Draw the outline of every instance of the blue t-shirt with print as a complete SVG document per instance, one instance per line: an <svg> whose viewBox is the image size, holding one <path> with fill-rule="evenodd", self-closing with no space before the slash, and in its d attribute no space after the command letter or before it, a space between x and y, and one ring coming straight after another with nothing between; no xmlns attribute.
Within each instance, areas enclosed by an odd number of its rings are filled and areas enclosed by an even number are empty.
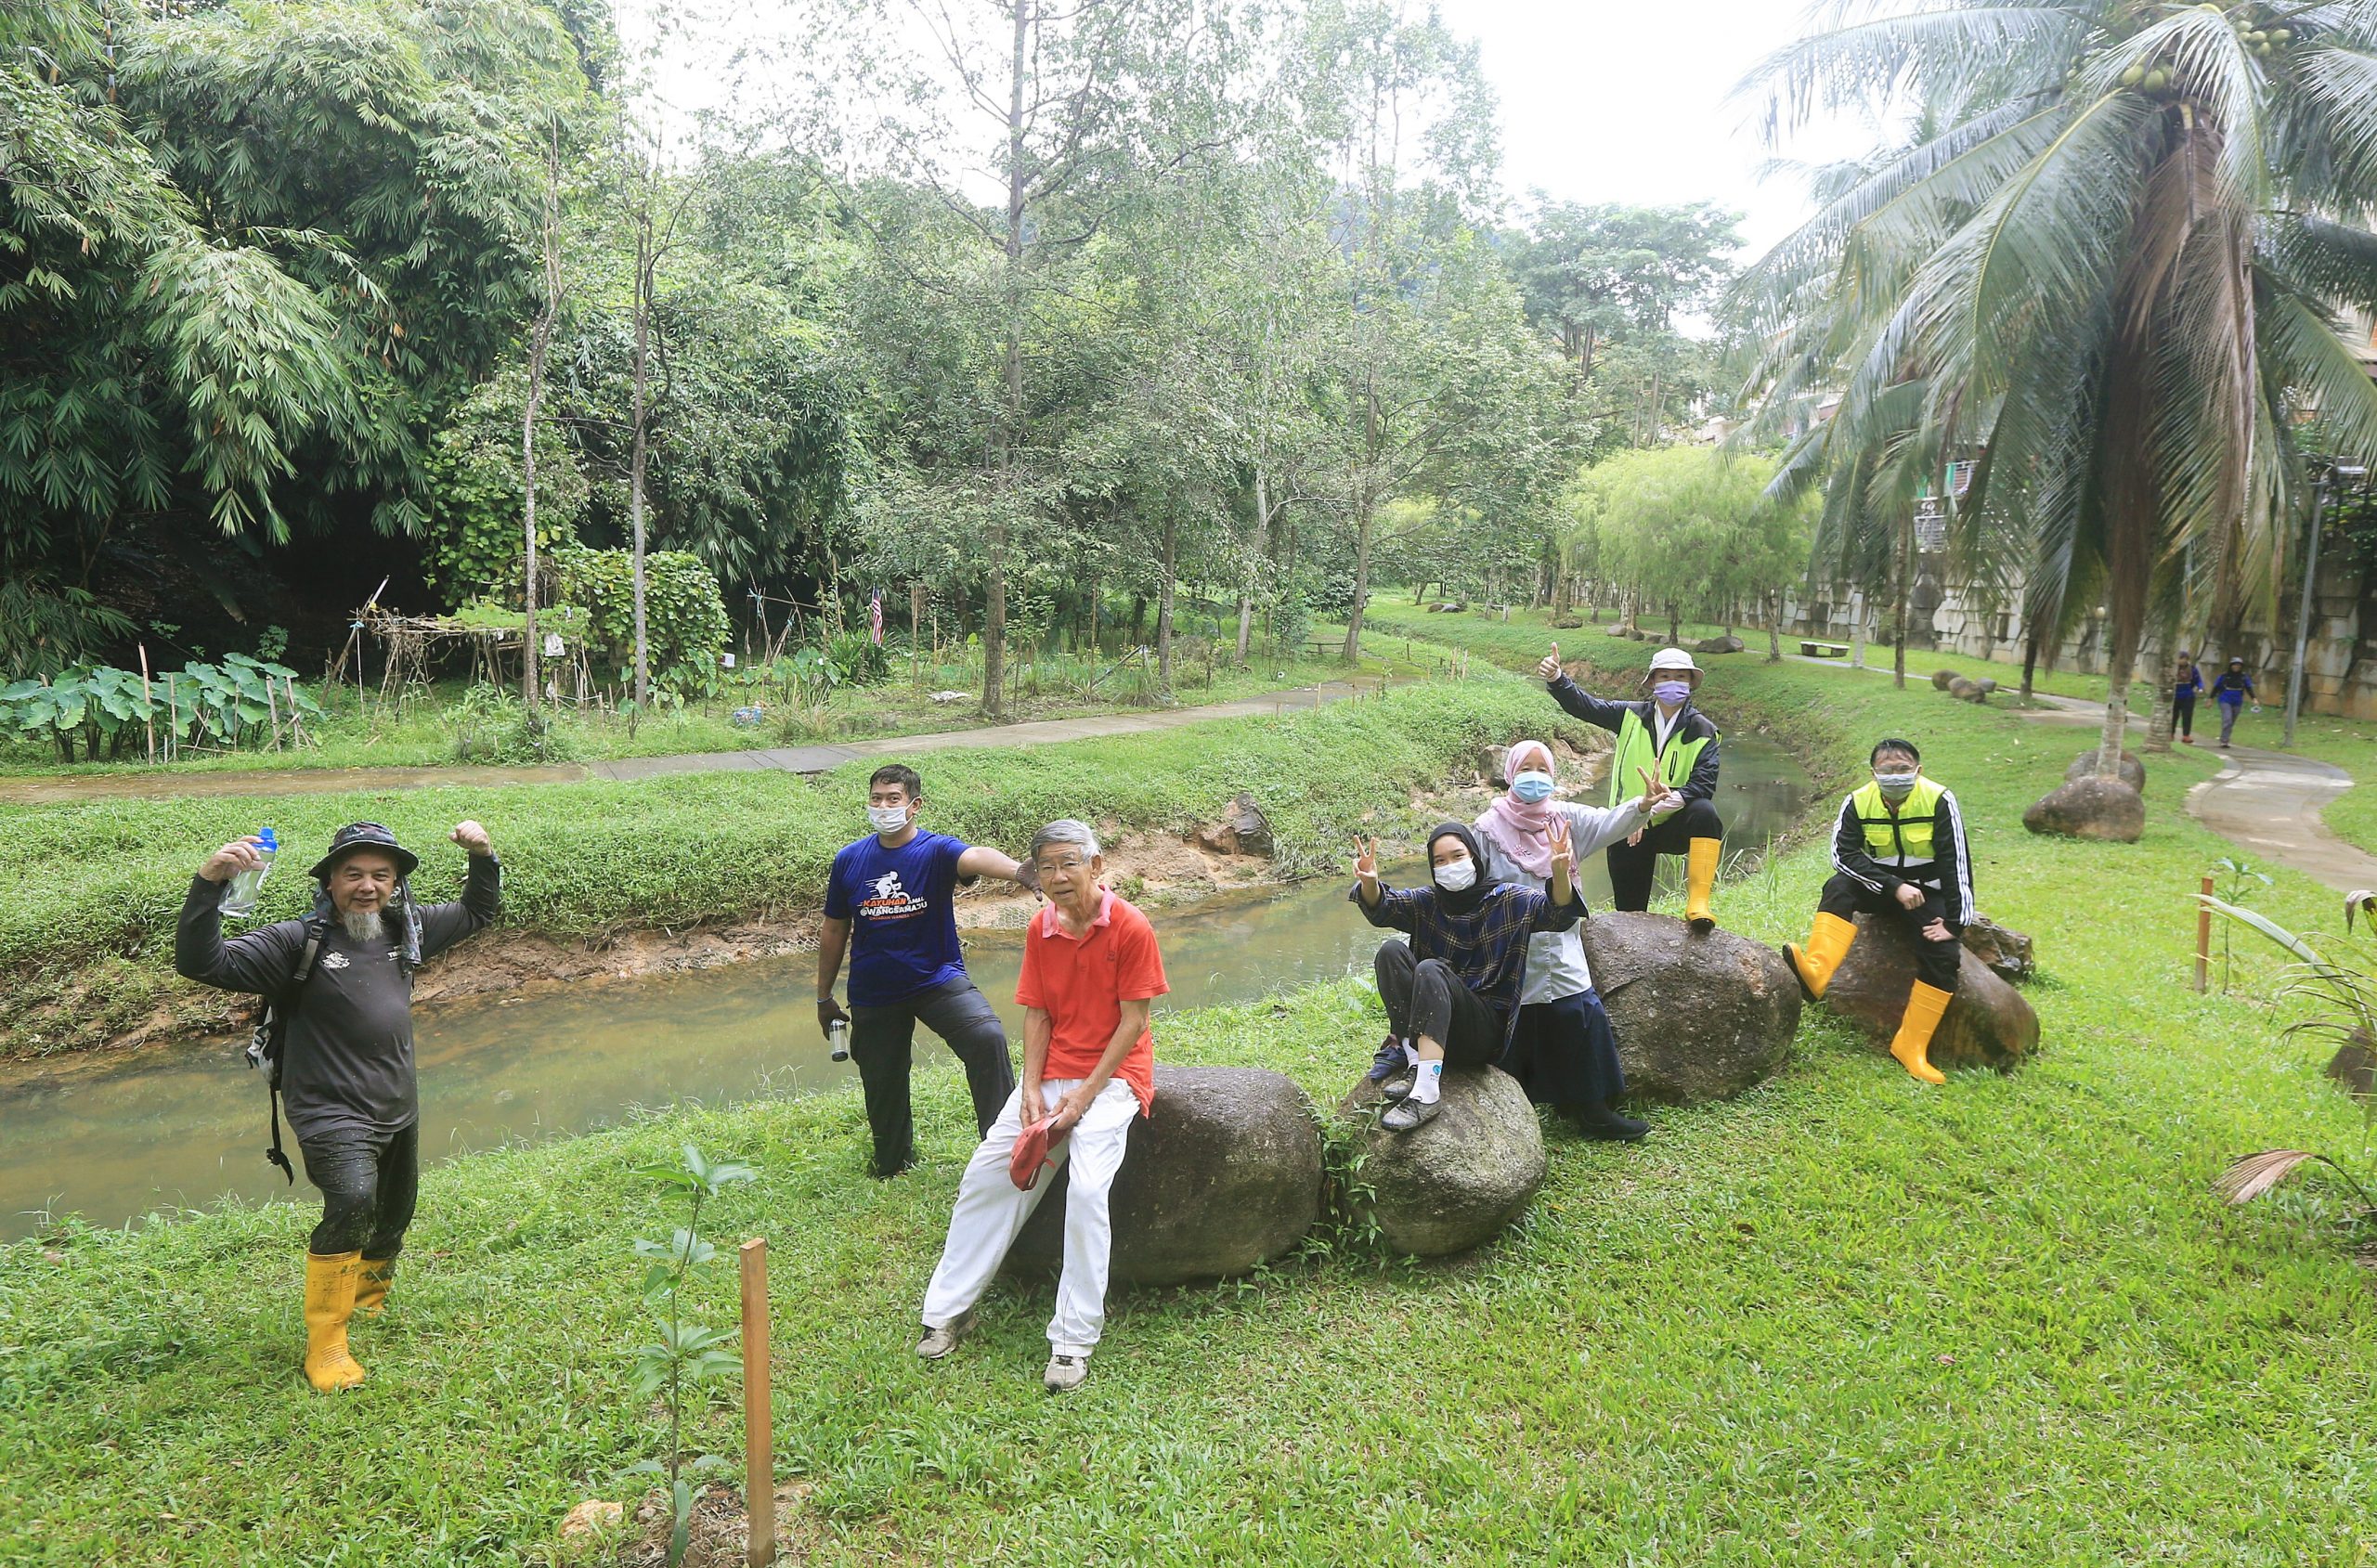
<svg viewBox="0 0 2377 1568"><path fill-rule="evenodd" d="M968 847L958 839L920 830L907 844L890 849L873 834L848 846L836 856L825 900L825 916L852 923L849 1001L854 1006L889 1005L925 989L965 975L952 904L958 860Z"/></svg>

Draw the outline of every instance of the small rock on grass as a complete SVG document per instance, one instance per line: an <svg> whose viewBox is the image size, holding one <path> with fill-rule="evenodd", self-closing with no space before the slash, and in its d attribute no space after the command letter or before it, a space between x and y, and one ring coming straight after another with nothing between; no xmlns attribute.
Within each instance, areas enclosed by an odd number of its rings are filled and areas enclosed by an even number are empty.
<svg viewBox="0 0 2377 1568"><path fill-rule="evenodd" d="M2033 804L2023 814L2024 826L2033 833L2114 842L2136 842L2143 833L2144 816L2141 792L2118 780L2088 776L2061 784Z"/></svg>

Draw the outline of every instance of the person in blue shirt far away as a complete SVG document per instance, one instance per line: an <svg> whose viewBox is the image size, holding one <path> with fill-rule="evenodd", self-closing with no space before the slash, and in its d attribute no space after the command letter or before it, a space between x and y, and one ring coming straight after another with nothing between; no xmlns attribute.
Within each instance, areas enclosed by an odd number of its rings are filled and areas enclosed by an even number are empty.
<svg viewBox="0 0 2377 1568"><path fill-rule="evenodd" d="M817 974L817 1012L821 1030L848 1019L851 1053L860 1072L877 1176L891 1177L916 1163L910 1089L913 1032L919 1020L942 1039L965 1068L980 1135L987 1134L1016 1085L1007 1037L989 1003L967 975L952 908L955 887L987 875L1037 890L1033 870L996 850L920 829L916 822L924 798L918 773L908 766L891 763L870 776L867 815L873 832L838 851L830 874ZM833 993L847 952L851 961L848 1014Z"/></svg>
<svg viewBox="0 0 2377 1568"><path fill-rule="evenodd" d="M2232 732L2243 705L2256 696L2254 683L2246 672L2245 662L2241 657L2231 657L2224 672L2214 680L2211 691L2220 709L2221 722L2218 745L2223 749L2230 747Z"/></svg>

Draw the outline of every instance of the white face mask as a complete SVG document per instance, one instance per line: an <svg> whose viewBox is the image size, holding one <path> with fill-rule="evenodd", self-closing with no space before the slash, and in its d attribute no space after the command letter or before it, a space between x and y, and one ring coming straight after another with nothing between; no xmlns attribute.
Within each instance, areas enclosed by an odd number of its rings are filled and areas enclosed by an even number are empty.
<svg viewBox="0 0 2377 1568"><path fill-rule="evenodd" d="M1915 771L1877 772L1875 776L1880 793L1886 799L1896 800L1904 798L1910 795L1916 782L1917 774Z"/></svg>
<svg viewBox="0 0 2377 1568"><path fill-rule="evenodd" d="M877 835L888 835L899 832L908 823L908 807L904 805L888 806L870 805L867 809L867 817L871 826Z"/></svg>
<svg viewBox="0 0 2377 1568"><path fill-rule="evenodd" d="M1438 887L1448 891L1461 891L1473 887L1476 879L1476 868L1473 862L1464 857L1461 860L1434 866L1434 879Z"/></svg>

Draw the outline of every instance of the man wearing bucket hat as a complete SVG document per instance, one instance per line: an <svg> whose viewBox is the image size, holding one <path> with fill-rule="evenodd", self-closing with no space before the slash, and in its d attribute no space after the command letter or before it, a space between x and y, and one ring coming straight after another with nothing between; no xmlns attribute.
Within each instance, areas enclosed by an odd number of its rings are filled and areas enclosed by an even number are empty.
<svg viewBox="0 0 2377 1568"><path fill-rule="evenodd" d="M1625 913L1646 910L1659 854L1682 855L1685 861L1686 918L1693 931L1705 933L1714 927L1710 895L1719 867L1723 826L1712 801L1719 776L1719 731L1692 702L1702 674L1689 653L1676 647L1662 648L1654 654L1644 680L1649 700L1612 701L1585 693L1565 674L1555 644L1538 667L1553 698L1571 715L1616 733L1617 743L1609 772L1609 806L1618 806L1645 776L1654 776L1674 793L1679 803L1626 840L1611 845L1606 855L1615 908Z"/></svg>
<svg viewBox="0 0 2377 1568"><path fill-rule="evenodd" d="M347 1325L355 1311L375 1315L384 1304L418 1191L419 1110L410 1010L413 971L424 961L490 923L499 911L500 871L484 827L463 821L449 835L470 856L461 901L421 907L409 888L419 860L382 824L362 822L341 828L310 873L316 886L311 912L226 941L220 933L223 882L263 864L255 837L234 840L209 855L196 875L178 919L175 948L176 972L201 984L268 997L281 1026L276 1082L310 1180L323 1194L325 1212L310 1237L305 1274L306 1378L321 1393L350 1388L366 1377L347 1346ZM276 1113L272 1158L285 1170Z"/></svg>

